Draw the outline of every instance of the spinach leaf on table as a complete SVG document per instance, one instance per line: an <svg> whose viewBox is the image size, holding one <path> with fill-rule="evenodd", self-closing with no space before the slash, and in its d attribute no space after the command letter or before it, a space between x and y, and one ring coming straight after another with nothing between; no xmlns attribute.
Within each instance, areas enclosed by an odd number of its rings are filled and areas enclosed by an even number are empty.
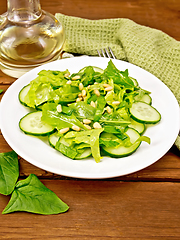
<svg viewBox="0 0 180 240"><path fill-rule="evenodd" d="M8 204L4 210L3 210L2 214L5 214L17 211L23 211L40 214L48 215L53 214L57 214L65 212L69 209L68 205L65 203L60 199L59 199L57 195L42 184L40 180L34 174L30 174L25 180L18 181L13 192L10 200Z"/></svg>
<svg viewBox="0 0 180 240"><path fill-rule="evenodd" d="M19 174L19 170L18 159L17 154L13 151L5 153L0 153L0 193L4 195L9 195L14 189L16 183L18 179Z"/></svg>

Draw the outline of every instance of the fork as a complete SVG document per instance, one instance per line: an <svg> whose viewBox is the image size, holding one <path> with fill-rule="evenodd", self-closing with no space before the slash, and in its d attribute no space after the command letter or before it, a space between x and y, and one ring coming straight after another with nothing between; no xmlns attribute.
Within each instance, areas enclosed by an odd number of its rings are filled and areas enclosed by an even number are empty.
<svg viewBox="0 0 180 240"><path fill-rule="evenodd" d="M112 58L116 59L115 55L113 53L111 48L109 46L107 50L107 48L104 48L104 51L101 47L100 52L97 48L97 50L99 57Z"/></svg>

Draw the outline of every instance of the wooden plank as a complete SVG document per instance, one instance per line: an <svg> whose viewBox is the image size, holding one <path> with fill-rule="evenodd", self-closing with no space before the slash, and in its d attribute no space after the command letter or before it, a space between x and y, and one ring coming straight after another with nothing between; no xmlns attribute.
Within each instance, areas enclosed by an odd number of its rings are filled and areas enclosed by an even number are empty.
<svg viewBox="0 0 180 240"><path fill-rule="evenodd" d="M0 89L4 90L3 91L0 95L0 100L1 100L6 90L8 89L9 85L3 85L5 84L1 85L0 84Z"/></svg>
<svg viewBox="0 0 180 240"><path fill-rule="evenodd" d="M140 24L162 30L163 31L178 40L180 40L179 27L178 25L179 21L179 17L180 1L176 1L168 0L164 1L160 0L128 0L117 1L101 0L100 2L95 0L87 1L77 0L55 1L43 0L41 4L43 9L50 12L54 14L57 12L73 16L92 19L117 18L128 18Z"/></svg>
<svg viewBox="0 0 180 240"><path fill-rule="evenodd" d="M67 213L56 215L44 216L21 212L4 215L0 215L0 225L1 239L69 239L97 239L101 240L112 239L136 239L140 240L149 239L176 239L180 239L180 206L179 202L180 196L180 183L150 183L138 182L134 183L130 182L98 181L93 181L81 180L77 181L51 180L43 180L42 182L50 189L54 192L71 207ZM10 198L0 195L0 211L2 211Z"/></svg>
<svg viewBox="0 0 180 240"><path fill-rule="evenodd" d="M16 79L9 76L5 74L1 71L0 72L0 86L2 84L9 85L13 83Z"/></svg>

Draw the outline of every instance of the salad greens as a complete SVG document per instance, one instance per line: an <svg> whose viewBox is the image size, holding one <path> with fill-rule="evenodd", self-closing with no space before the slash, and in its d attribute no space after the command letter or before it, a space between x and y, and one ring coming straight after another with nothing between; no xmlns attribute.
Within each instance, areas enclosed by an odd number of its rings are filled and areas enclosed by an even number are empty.
<svg viewBox="0 0 180 240"><path fill-rule="evenodd" d="M0 179L0 193L4 195L8 195L12 194L9 202L1 214L5 214L17 211L23 211L45 215L62 213L67 211L69 209L68 205L64 203L61 199L58 198L56 194L44 186L37 177L33 174L31 174L25 179L17 182L19 175L18 158L17 154L13 151L5 153L0 153L0 172L1 170Z"/></svg>
<svg viewBox="0 0 180 240"><path fill-rule="evenodd" d="M8 195L11 194L14 189L15 185L19 175L19 168L17 154L13 151L5 153L0 153L0 193L4 195Z"/></svg>
<svg viewBox="0 0 180 240"><path fill-rule="evenodd" d="M141 121L141 114L146 115L146 108L147 104L151 119L148 123L156 123L161 120L160 114L156 111L155 118L152 112L150 92L141 88L136 80L129 75L128 70L122 71L118 70L111 59L105 70L92 66L85 67L78 72L71 74L68 70L64 71L59 71L43 70L39 72L38 76L20 91L19 95L19 99L22 104L34 111L42 111L41 124L48 124L54 128L53 133L42 133L43 137L46 134L49 138L50 145L63 154L73 159L82 159L88 157L91 153L97 163L100 162L101 156L105 153L114 157L123 157L132 154L139 146L142 141L150 143L149 137L141 137L147 125L145 121ZM140 108L135 112L135 116L129 112L135 102L139 102L138 107ZM51 144L51 134L56 134L57 141ZM141 101L146 103L145 108L141 109ZM21 119L20 122L20 127L23 132L30 132L22 128ZM127 131L130 127L134 131ZM114 154L114 149L117 150L117 154ZM26 123L25 117L24 120L23 127ZM33 131L28 134L35 135ZM113 154L111 154L111 148L113 148ZM144 130L138 132L139 128ZM87 152L91 152L86 155Z"/></svg>

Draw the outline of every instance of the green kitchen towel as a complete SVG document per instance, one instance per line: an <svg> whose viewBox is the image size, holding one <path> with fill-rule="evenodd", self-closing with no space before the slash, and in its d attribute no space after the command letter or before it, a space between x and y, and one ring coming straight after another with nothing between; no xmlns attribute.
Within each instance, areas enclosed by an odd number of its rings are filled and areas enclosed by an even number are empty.
<svg viewBox="0 0 180 240"><path fill-rule="evenodd" d="M58 13L55 16L64 26L66 33L66 42L64 50L71 53L90 55L94 56L97 55L97 49L104 48L109 46L115 54L116 58L132 63L148 71L157 77L169 87L175 96L180 106L180 42L176 40L159 30L137 24L131 20L122 18L94 20L90 20L76 17L68 16ZM179 135L175 143L180 150L180 139Z"/></svg>

